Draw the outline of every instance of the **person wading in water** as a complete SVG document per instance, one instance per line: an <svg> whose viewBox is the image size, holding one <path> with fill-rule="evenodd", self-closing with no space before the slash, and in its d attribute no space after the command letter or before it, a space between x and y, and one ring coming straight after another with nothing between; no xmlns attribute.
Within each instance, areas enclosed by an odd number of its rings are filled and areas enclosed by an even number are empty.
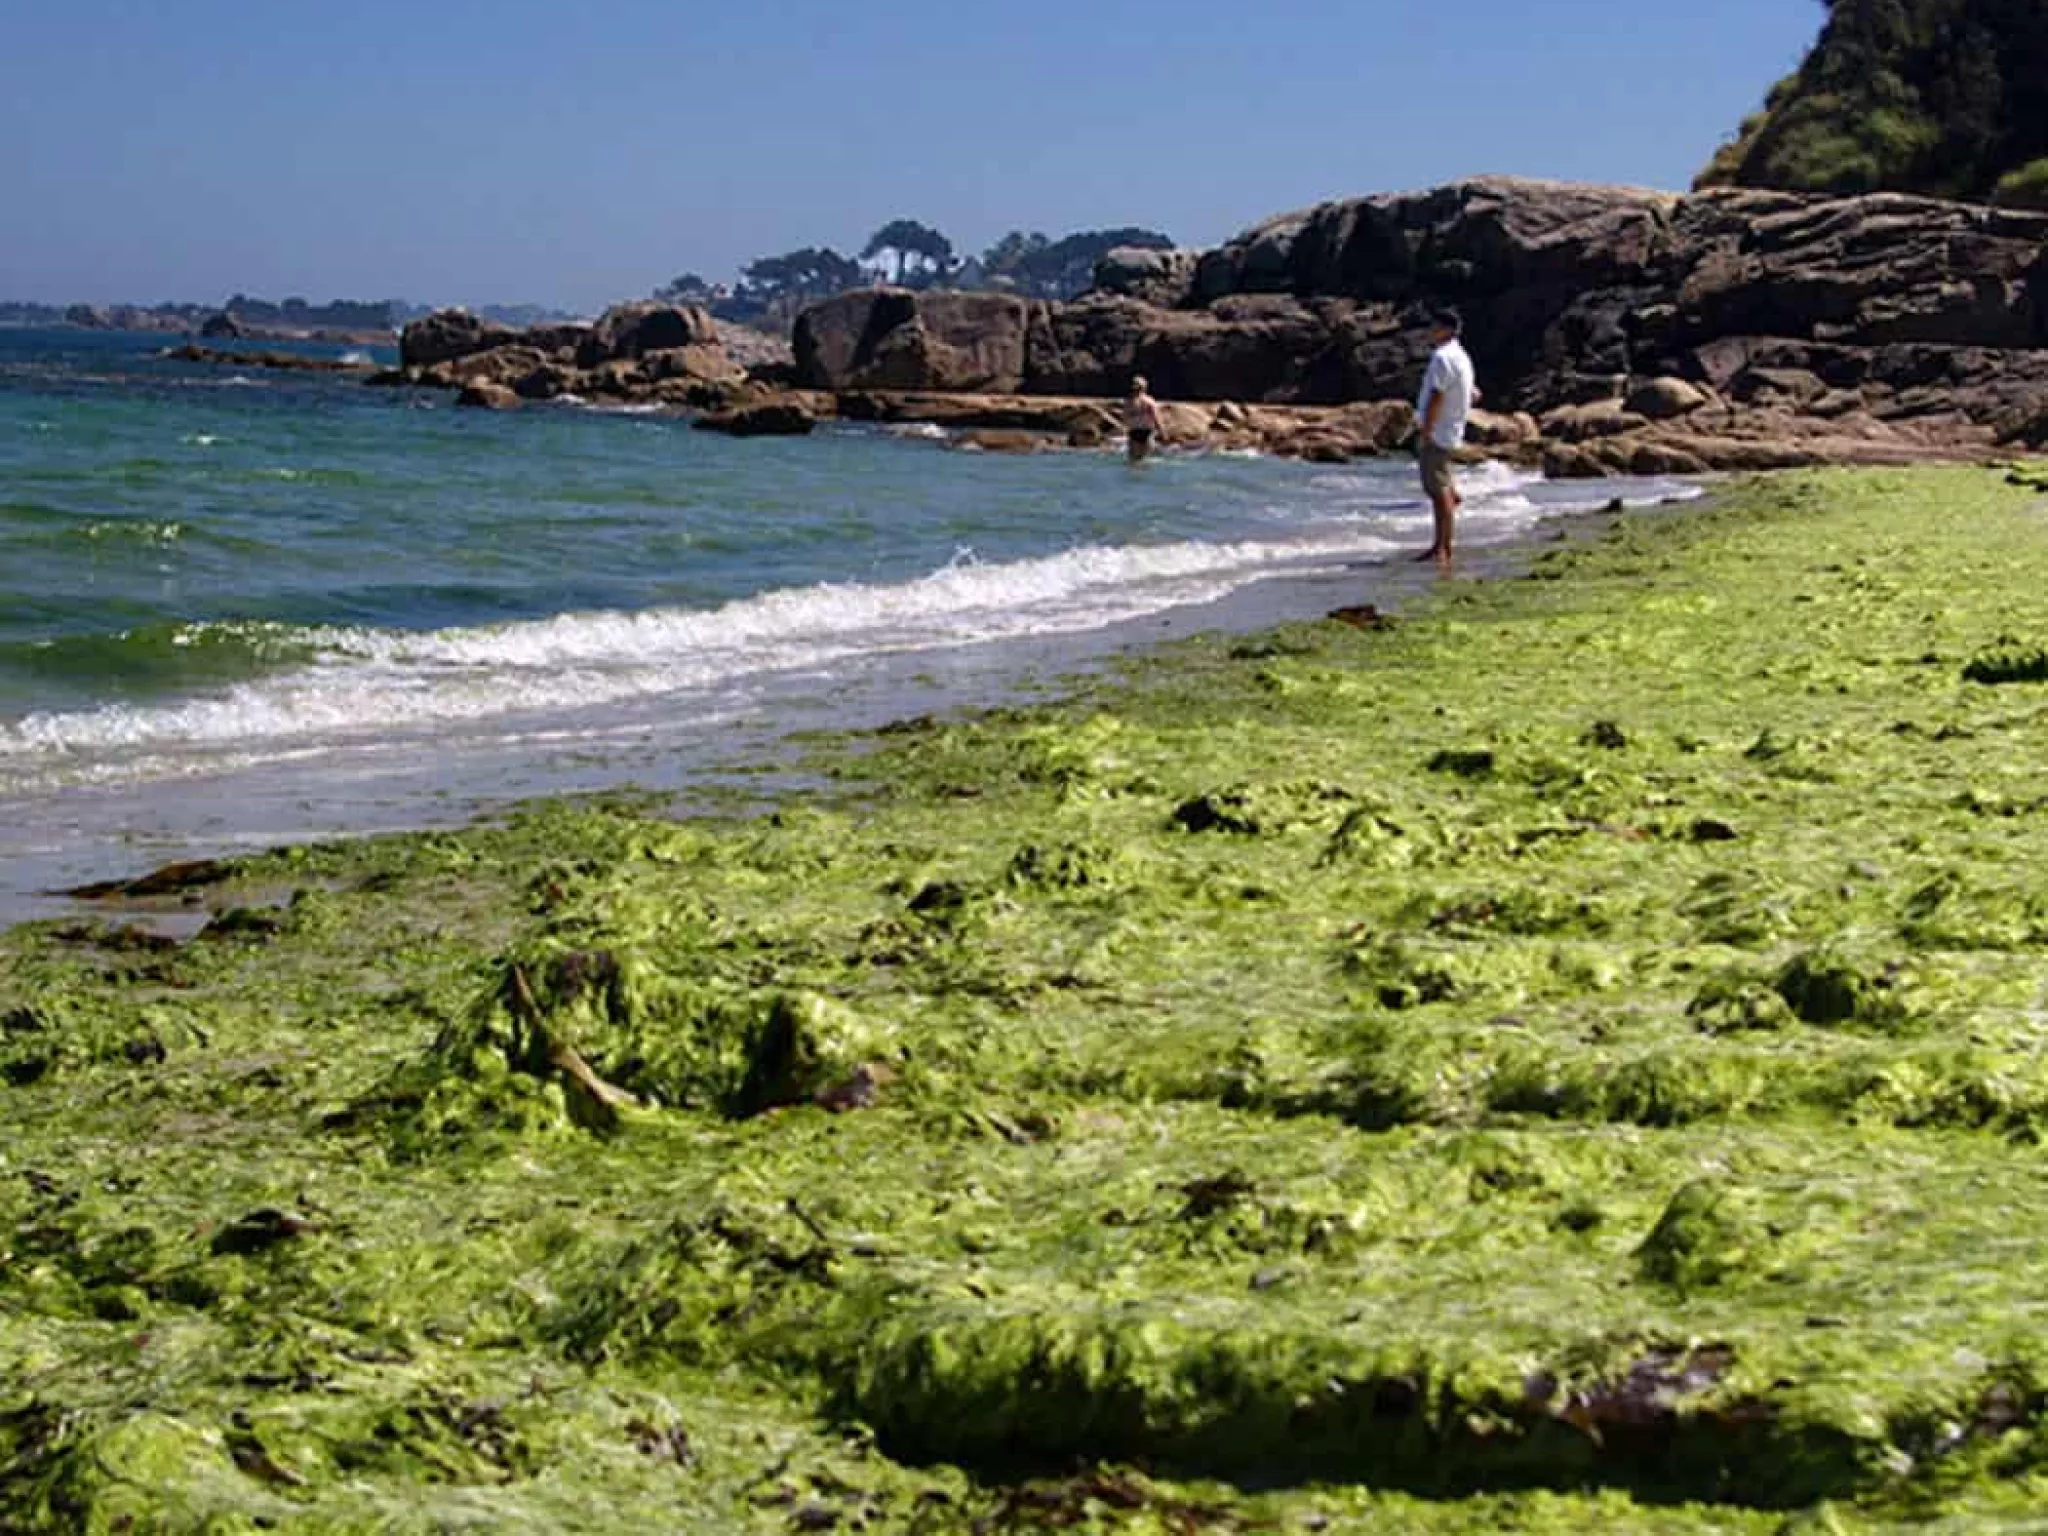
<svg viewBox="0 0 2048 1536"><path fill-rule="evenodd" d="M1417 559L1448 566L1453 558L1456 514L1462 503L1455 481L1453 463L1455 451L1462 445L1470 412L1478 394L1473 364L1461 342L1462 318L1455 309L1441 309L1432 316L1431 342L1433 349L1415 409L1419 418L1418 451L1422 484L1432 508L1434 531L1433 544Z"/></svg>
<svg viewBox="0 0 2048 1536"><path fill-rule="evenodd" d="M1149 393L1147 381L1143 376L1133 376L1129 396L1124 406L1123 415L1127 436L1129 461L1134 464L1144 461L1150 454L1154 443L1163 430L1159 404Z"/></svg>

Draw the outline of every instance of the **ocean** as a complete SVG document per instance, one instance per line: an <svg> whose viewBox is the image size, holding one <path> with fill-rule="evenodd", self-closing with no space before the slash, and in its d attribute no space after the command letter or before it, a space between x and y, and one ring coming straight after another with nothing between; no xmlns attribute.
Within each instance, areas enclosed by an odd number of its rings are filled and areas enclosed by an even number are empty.
<svg viewBox="0 0 2048 1536"><path fill-rule="evenodd" d="M772 767L790 734L1017 696L1130 647L1201 629L1306 617L1342 602L1392 602L1433 578L1405 558L1427 542L1428 518L1406 459L1332 467L1220 454L1171 454L1135 471L1111 453L1013 456L956 451L935 433L832 426L808 438L733 441L664 415L557 405L504 415L458 410L444 397L366 388L348 376L251 370L168 360L162 336L0 330L0 923L52 910L47 891L164 862L329 835L456 823L524 797L626 786L682 791ZM1489 464L1468 472L1462 538L1473 552L1525 543L1545 521L1624 498L1644 504L1698 493L1669 480L1559 484Z"/></svg>

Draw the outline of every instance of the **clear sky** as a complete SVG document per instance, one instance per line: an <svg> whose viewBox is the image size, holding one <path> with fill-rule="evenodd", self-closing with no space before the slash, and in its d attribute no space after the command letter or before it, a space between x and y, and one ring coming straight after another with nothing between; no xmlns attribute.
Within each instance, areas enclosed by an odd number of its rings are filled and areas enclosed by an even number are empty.
<svg viewBox="0 0 2048 1536"><path fill-rule="evenodd" d="M599 306L691 269L724 280L750 257L816 243L851 251L890 216L918 217L974 252L1013 226L1049 232L1127 223L1162 228L1184 244L1211 244L1272 213L1326 199L1497 172L1680 188L1817 34L1822 8L1793 0L1721 0L1695 6L1596 0L785 0L0 0L0 300L217 301L231 293Z"/></svg>

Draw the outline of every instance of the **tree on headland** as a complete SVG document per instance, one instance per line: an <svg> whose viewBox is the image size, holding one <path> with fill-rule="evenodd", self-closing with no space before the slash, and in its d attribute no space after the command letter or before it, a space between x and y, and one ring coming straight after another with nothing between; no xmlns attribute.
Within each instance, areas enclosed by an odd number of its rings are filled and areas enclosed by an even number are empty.
<svg viewBox="0 0 2048 1536"><path fill-rule="evenodd" d="M985 250L978 259L984 275L999 286L1012 287L1020 286L1025 262L1052 244L1043 232L1026 233L1020 230L1011 230Z"/></svg>
<svg viewBox="0 0 2048 1536"><path fill-rule="evenodd" d="M885 256L897 282L918 289L938 286L1006 291L1032 298L1069 299L1087 290L1099 259L1118 246L1170 250L1174 242L1163 232L1135 226L1078 231L1054 240L1041 232L1010 231L976 257L962 262L946 235L913 220L897 218L874 232L856 260L828 247L811 247L755 260L742 269L741 281L730 292L688 272L657 291L655 297L671 302L703 303L721 318L750 325L786 322L804 305L872 282L871 270L861 264Z"/></svg>
<svg viewBox="0 0 2048 1536"><path fill-rule="evenodd" d="M1780 83L1698 178L1701 185L1729 184L1844 193L1886 190L2048 205L2048 8L2038 0L1825 0L1826 24L1799 69Z"/></svg>
<svg viewBox="0 0 2048 1536"><path fill-rule="evenodd" d="M858 263L830 248L809 247L775 256L759 258L742 270L742 290L764 307L781 301L822 298L861 285L866 275Z"/></svg>
<svg viewBox="0 0 2048 1536"><path fill-rule="evenodd" d="M1055 241L1039 233L1009 232L980 258L987 278L997 285L1037 297L1067 300L1089 288L1096 264L1114 248L1172 249L1173 241L1163 232L1132 226L1074 232Z"/></svg>
<svg viewBox="0 0 2048 1536"><path fill-rule="evenodd" d="M696 273L690 272L678 276L654 291L653 297L664 302L682 305L708 305L720 296L717 287Z"/></svg>
<svg viewBox="0 0 2048 1536"><path fill-rule="evenodd" d="M896 281L900 285L910 280L915 270L928 282L946 276L954 269L955 253L951 241L936 229L911 219L897 217L874 232L860 253L861 260L873 260L880 256L893 257Z"/></svg>

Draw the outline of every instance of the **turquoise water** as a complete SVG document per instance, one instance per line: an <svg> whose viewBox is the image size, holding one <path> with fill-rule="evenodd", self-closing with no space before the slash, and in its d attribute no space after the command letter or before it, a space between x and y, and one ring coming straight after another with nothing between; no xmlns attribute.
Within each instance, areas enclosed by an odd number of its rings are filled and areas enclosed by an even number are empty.
<svg viewBox="0 0 2048 1536"><path fill-rule="evenodd" d="M772 741L780 729L893 704L938 676L999 693L1014 673L1189 622L1271 577L1342 573L1368 597L1374 569L1426 541L1426 519L1406 463L1330 468L1226 456L1175 455L1135 472L1110 453L1007 457L955 451L933 437L836 428L805 439L730 441L666 416L553 406L506 415L457 411L443 397L366 388L350 378L185 364L157 357L163 338L0 330L0 824L0 863L72 869L218 842L432 820L507 795L678 775L674 765ZM1606 501L1616 487L1555 487L1490 465L1469 476L1468 538L1474 545L1523 537L1542 516ZM1646 483L1624 489L1650 499L1681 488Z"/></svg>

